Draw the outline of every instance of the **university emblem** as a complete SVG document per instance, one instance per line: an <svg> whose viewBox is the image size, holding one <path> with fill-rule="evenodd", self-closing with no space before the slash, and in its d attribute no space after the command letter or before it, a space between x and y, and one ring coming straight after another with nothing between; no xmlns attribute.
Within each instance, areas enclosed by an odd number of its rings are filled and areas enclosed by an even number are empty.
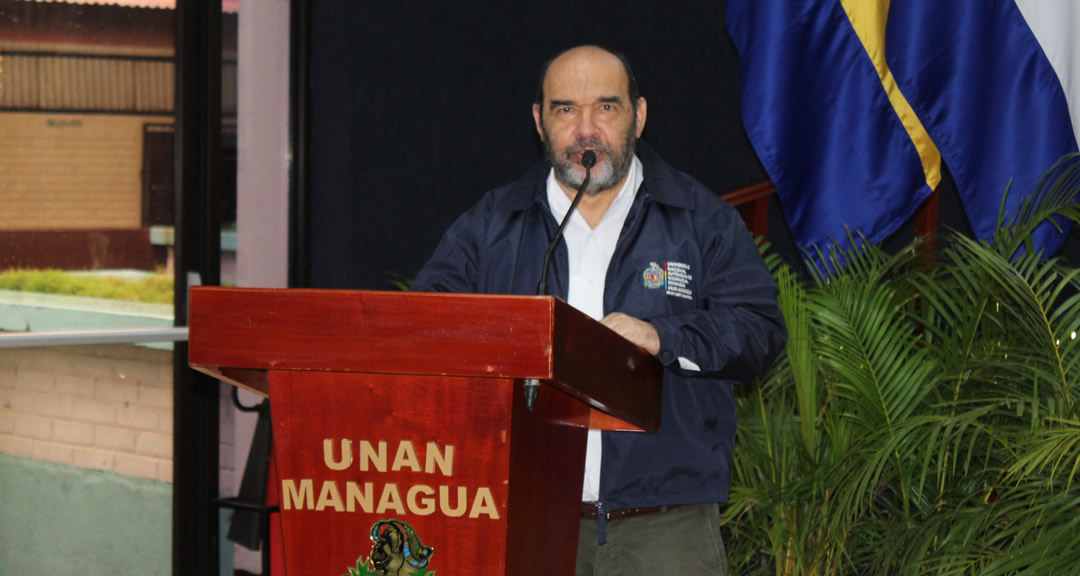
<svg viewBox="0 0 1080 576"><path fill-rule="evenodd" d="M665 270L659 266L656 262L650 262L650 266L643 272L643 279L645 288L650 289L657 289L665 286L667 277Z"/></svg>
<svg viewBox="0 0 1080 576"><path fill-rule="evenodd" d="M391 575L412 576L434 576L436 571L428 571L427 567L434 551L433 547L424 546L415 530L407 523L394 519L377 521L372 527L370 537L373 543L369 559L358 558L356 567L349 567L346 576L387 576Z"/></svg>

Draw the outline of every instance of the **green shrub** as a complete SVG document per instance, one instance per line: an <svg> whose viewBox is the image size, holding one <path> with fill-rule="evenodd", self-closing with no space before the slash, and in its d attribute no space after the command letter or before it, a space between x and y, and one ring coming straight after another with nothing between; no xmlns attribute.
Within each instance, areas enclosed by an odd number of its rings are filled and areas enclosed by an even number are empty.
<svg viewBox="0 0 1080 576"><path fill-rule="evenodd" d="M8 290L91 297L140 302L169 304L173 302L173 279L163 274L156 274L137 279L130 279L74 274L59 270L8 270L0 273L0 289Z"/></svg>
<svg viewBox="0 0 1080 576"><path fill-rule="evenodd" d="M1034 227L1054 214L1080 224L1080 157L1073 155L1052 168L1036 193L1009 221L1002 217L992 243L954 235L931 265L918 243L892 257L872 245L819 258L839 265L831 276L820 273L810 282L800 282L786 266L776 267L780 303L790 333L785 353L755 384L738 389L738 432L725 525L733 537L729 548L733 574L758 576L877 575L994 576L1080 574L1080 340L1080 269L1036 253L1030 240Z"/></svg>

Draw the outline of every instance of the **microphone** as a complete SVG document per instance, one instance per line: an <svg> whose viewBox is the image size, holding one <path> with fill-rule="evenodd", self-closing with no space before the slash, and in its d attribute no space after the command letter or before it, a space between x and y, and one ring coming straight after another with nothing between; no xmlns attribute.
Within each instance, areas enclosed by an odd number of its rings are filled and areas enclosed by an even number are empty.
<svg viewBox="0 0 1080 576"><path fill-rule="evenodd" d="M583 153L582 161L582 165L587 169L587 177L588 175L588 171L595 165L596 161L596 156L594 151L588 150Z"/></svg>
<svg viewBox="0 0 1080 576"><path fill-rule="evenodd" d="M547 249L544 260L541 278L537 288L537 295L548 295L547 277L550 261L554 250L557 244L562 237L571 215L576 208L585 190L589 185L591 177L591 168L596 164L596 155L592 150L588 150L583 153L581 163L586 169L586 175L573 200L570 207L564 216L552 240Z"/></svg>
<svg viewBox="0 0 1080 576"><path fill-rule="evenodd" d="M550 262L554 249L561 238L571 216L590 182L591 176L591 168L596 164L596 156L594 151L586 150L582 156L581 164L585 167L586 171L585 177L572 202L547 249L543 264L541 278L537 288L537 295L548 295L547 276ZM537 379L530 378L524 380L524 394L527 410L531 414L533 410L533 406L538 393L540 384Z"/></svg>

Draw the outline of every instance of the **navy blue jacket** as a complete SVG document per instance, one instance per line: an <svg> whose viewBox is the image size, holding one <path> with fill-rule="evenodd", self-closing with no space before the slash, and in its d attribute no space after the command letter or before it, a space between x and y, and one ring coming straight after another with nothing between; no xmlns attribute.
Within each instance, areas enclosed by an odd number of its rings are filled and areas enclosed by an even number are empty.
<svg viewBox="0 0 1080 576"><path fill-rule="evenodd" d="M736 424L732 385L749 380L770 365L786 340L786 329L776 300L776 286L737 211L691 177L672 168L641 141L636 152L643 164L644 179L624 224L605 279L604 313L621 312L652 322L659 334L661 349L658 357L665 367L661 433L604 432L600 493L602 510L726 501ZM412 285L412 290L505 294L534 294L539 280L544 253L558 225L552 215L545 194L549 164L540 163L518 181L491 191L454 223ZM565 242L556 251L548 280L552 295L567 298L568 260ZM678 357L690 359L701 371L682 370Z"/></svg>

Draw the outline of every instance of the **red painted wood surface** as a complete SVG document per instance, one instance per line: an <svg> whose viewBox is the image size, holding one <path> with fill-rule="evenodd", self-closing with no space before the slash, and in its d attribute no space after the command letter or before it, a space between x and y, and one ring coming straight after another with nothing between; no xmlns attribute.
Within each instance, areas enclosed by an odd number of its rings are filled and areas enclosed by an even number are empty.
<svg viewBox="0 0 1080 576"><path fill-rule="evenodd" d="M550 297L318 290L286 290L198 287L191 289L189 359L192 366L237 385L265 393L265 382L258 373L270 369L467 376L489 378L536 378L622 420L596 419L609 429L659 429L662 367L653 357L560 300Z"/></svg>
<svg viewBox="0 0 1080 576"><path fill-rule="evenodd" d="M503 574L547 576L573 573L586 429L554 422L586 418L587 407L561 393L541 395L531 416L524 410L520 389L508 380L494 386L475 378L271 371L270 379L277 464L281 487L287 574L342 574L372 553L371 529L376 522L394 519L412 525L424 546L435 547L427 569L442 574ZM440 486L448 487L452 507L458 504L457 492L463 486L467 495L464 513L459 517L445 516L436 502L433 513L424 506L422 498L411 504L407 495L417 485L422 492L439 494ZM374 446L386 442L385 471L361 470L360 443L365 441ZM373 492L370 512L357 503L348 511L347 484L371 484ZM442 454L453 445L452 469L426 462L429 443L436 442ZM351 440L352 463L343 470L331 470L324 452L324 440L332 441L331 462L344 463L342 440ZM396 472L392 466L403 442L409 442L418 458L411 465L408 457ZM489 490L495 507L485 512L472 506L480 489ZM391 497L381 512L377 505L390 484L401 497L399 507ZM310 498L290 497L306 481L311 481ZM331 497L325 482L337 489L341 499Z"/></svg>
<svg viewBox="0 0 1080 576"><path fill-rule="evenodd" d="M507 547L508 568L506 576L525 574L539 576L574 575L578 534L581 516L581 487L584 471L587 431L584 426L563 426L560 422L585 419L588 408L568 395L553 391L538 396L532 415L528 414L525 408L522 386L514 386L512 429L514 453L511 463L510 497L512 505Z"/></svg>
<svg viewBox="0 0 1080 576"><path fill-rule="evenodd" d="M662 375L658 361L631 345L635 354L629 354L625 348L610 345L613 336L622 343L630 344L606 327L575 309L558 301L561 305L555 307L552 340L558 344L554 349L554 376L552 381L565 392L578 398L596 409L589 425L593 428L626 430L630 428L610 417L614 416L638 424L644 429L659 430L660 424L661 389L660 385L637 388L633 393L628 393L628 383L661 381ZM562 381L572 384L559 386Z"/></svg>
<svg viewBox="0 0 1080 576"><path fill-rule="evenodd" d="M573 573L587 426L627 429L627 423L594 410L600 409L652 430L659 426L662 368L656 360L611 331L555 298L343 291L192 288L188 358L193 367L271 397L287 574L342 574L372 553L371 526L389 520L408 523L434 552L428 569L443 574L569 575ZM525 410L521 378L538 378L544 382L532 414ZM361 446L377 447L386 442L386 463L362 468ZM453 470L426 460L428 449L443 451L454 445ZM459 489L465 491L463 514L457 514ZM371 501L350 499L350 487ZM346 447L353 460L339 466Z"/></svg>
<svg viewBox="0 0 1080 576"><path fill-rule="evenodd" d="M772 182L767 179L754 184L724 193L721 196L726 202L739 209L741 217L754 237L767 238L769 212L769 197L775 194L775 188Z"/></svg>

